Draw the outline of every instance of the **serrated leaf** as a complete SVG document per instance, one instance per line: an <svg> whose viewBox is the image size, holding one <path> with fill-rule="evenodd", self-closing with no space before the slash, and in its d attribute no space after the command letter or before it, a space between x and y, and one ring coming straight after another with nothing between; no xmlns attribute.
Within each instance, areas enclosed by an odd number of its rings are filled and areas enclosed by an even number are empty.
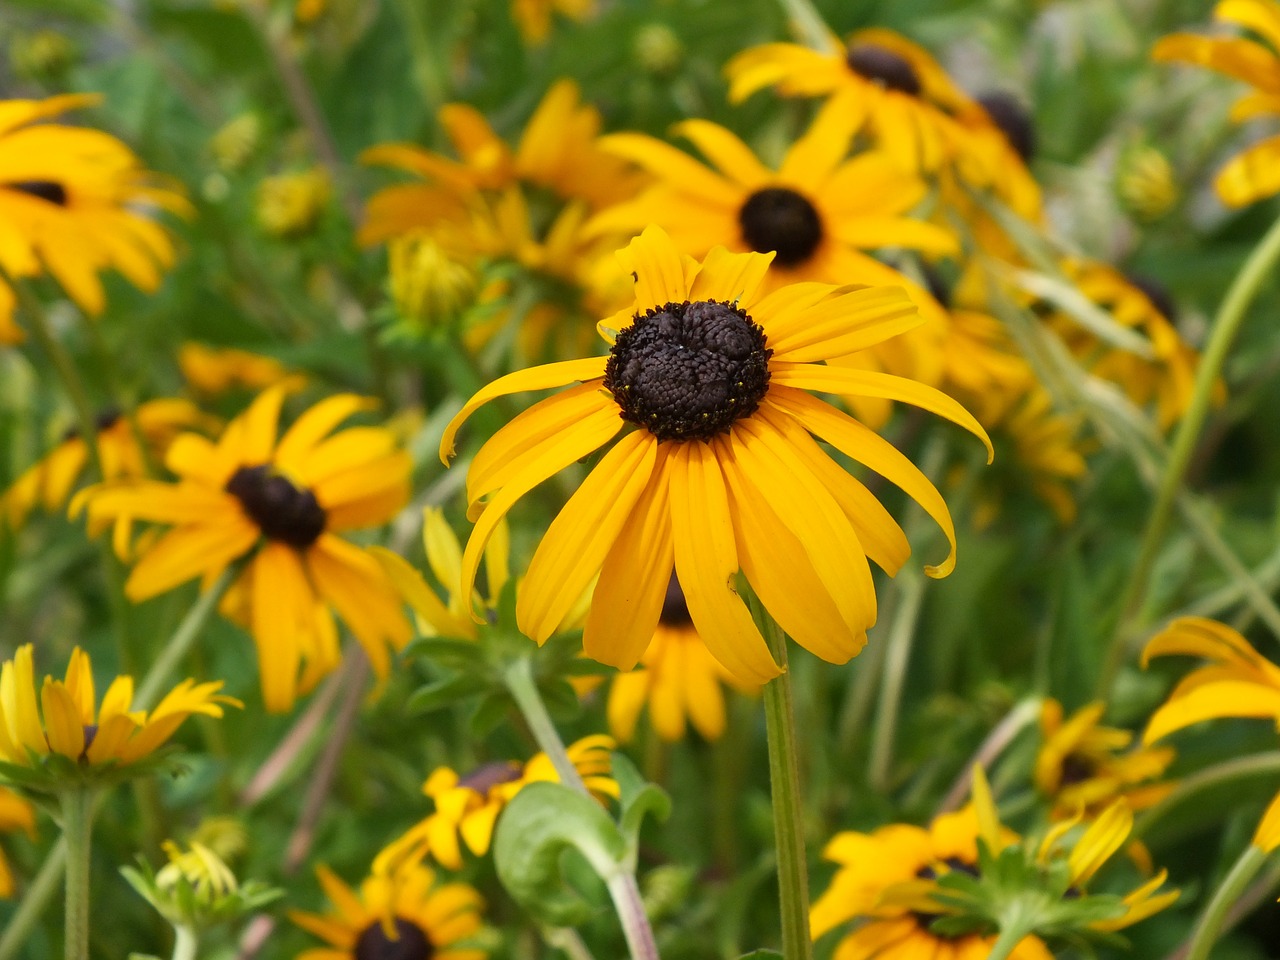
<svg viewBox="0 0 1280 960"><path fill-rule="evenodd" d="M577 849L597 873L606 881L620 871L620 864L626 855L626 843L611 818L595 800L560 783L538 782L523 788L501 813L494 839L494 862L500 881L521 906L541 921L556 926L577 926L592 914L592 906L564 882L561 857L569 849Z"/></svg>

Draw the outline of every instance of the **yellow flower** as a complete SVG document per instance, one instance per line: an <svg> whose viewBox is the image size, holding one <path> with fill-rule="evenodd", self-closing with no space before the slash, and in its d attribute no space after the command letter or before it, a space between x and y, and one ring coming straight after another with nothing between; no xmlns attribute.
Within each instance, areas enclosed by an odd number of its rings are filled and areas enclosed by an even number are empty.
<svg viewBox="0 0 1280 960"><path fill-rule="evenodd" d="M1280 114L1280 5L1273 0L1220 0L1213 10L1216 18L1232 22L1257 34L1266 44L1244 37L1205 37L1192 34L1175 34L1162 38L1153 49L1153 59L1163 62L1187 62L1223 73L1254 87L1233 104L1230 116L1237 123L1263 116ZM1271 136L1249 147L1229 161L1216 177L1215 186L1223 202L1234 207L1240 207L1280 192L1280 136Z"/></svg>
<svg viewBox="0 0 1280 960"><path fill-rule="evenodd" d="M358 896L327 867L317 866L317 876L334 910L326 915L289 910L290 921L327 942L329 947L309 949L299 954L295 960L366 960L370 958L395 957L407 960L486 960L487 951L462 945L480 930L483 900L471 886L461 883L438 884L435 872L421 865L413 865L390 876L370 876L363 881Z"/></svg>
<svg viewBox="0 0 1280 960"><path fill-rule="evenodd" d="M470 265L455 258L433 237L424 231L416 231L391 240L389 247L389 289L399 317L421 329L447 328L458 320L466 308L476 302L478 277Z"/></svg>
<svg viewBox="0 0 1280 960"><path fill-rule="evenodd" d="M31 803L12 790L0 786L0 832L12 832L22 829L30 838L35 836L35 808ZM12 898L15 888L13 873L4 852L0 848L0 899Z"/></svg>
<svg viewBox="0 0 1280 960"><path fill-rule="evenodd" d="M506 375L475 394L445 430L440 451L447 461L458 429L478 406L510 393L579 384L526 410L489 440L474 457L467 478L469 513L477 522L463 555L463 593L469 595L485 545L502 517L532 487L623 434L586 478L542 538L518 595L516 614L520 630L541 644L561 628L577 599L598 576L583 634L587 655L625 670L633 667L654 637L673 564L684 590L693 622L714 656L740 680L761 684L779 671L732 581L740 569L776 621L801 644L830 662L845 662L860 650L877 611L868 557L892 574L905 562L910 549L899 526L869 492L816 444L812 432L904 489L940 524L953 549L931 575L944 576L954 565L954 530L945 503L927 478L890 444L862 424L806 392L861 394L913 403L957 422L987 441L979 424L950 397L907 379L821 364L885 339L920 322L901 290L798 284L765 296L762 287L772 256L713 250L702 263L681 255L663 231L652 226L619 255L635 282L633 304L599 325L611 347L609 356L554 363Z"/></svg>
<svg viewBox="0 0 1280 960"><path fill-rule="evenodd" d="M314 229L329 202L332 190L328 174L321 166L308 170L267 177L258 186L256 216L261 228L270 235L281 239L294 238L307 234Z"/></svg>
<svg viewBox="0 0 1280 960"><path fill-rule="evenodd" d="M539 46L546 42L550 32L553 12L558 12L571 19L580 22L586 20L595 10L596 0L511 0L511 12L524 41L528 46Z"/></svg>
<svg viewBox="0 0 1280 960"><path fill-rule="evenodd" d="M423 793L434 801L435 811L403 834L380 852L373 864L374 875L391 875L409 863L416 863L429 856L447 869L458 870L463 866L461 842L478 858L488 853L498 815L523 787L535 782L560 782L550 758L540 752L525 764L504 760L487 763L461 777L449 767L436 768L423 785ZM597 799L618 798L621 792L611 773L614 741L606 735L591 735L568 746L567 753L588 788Z"/></svg>
<svg viewBox="0 0 1280 960"><path fill-rule="evenodd" d="M841 960L913 960L919 956L951 960L986 960L996 937L971 934L949 938L932 932L929 925L941 915L929 905L928 893L935 878L953 869L977 876L980 817L975 805L936 817L927 829L907 824L890 824L871 833L840 832L824 848L823 857L840 865L827 890L813 902L810 918L813 939L851 921L862 921L843 937L834 955ZM1049 960L1053 956L1038 937L1030 936L1021 941L1010 956L1016 960ZM1017 838L1005 829L1000 834L1006 843Z"/></svg>
<svg viewBox="0 0 1280 960"><path fill-rule="evenodd" d="M1043 705L1040 722L1043 741L1036 759L1034 778L1038 790L1053 801L1055 818L1064 818L1083 811L1086 816L1095 816L1117 799L1123 798L1131 810L1142 810L1158 802L1173 789L1173 783L1151 783L1162 776L1175 757L1175 751L1170 748L1139 747L1124 753L1133 740L1133 734L1125 730L1103 726L1100 722L1107 706L1101 702L1090 703L1064 720L1062 705L1057 701L1049 698Z"/></svg>
<svg viewBox="0 0 1280 960"><path fill-rule="evenodd" d="M1116 192L1123 206L1140 221L1147 223L1160 219L1174 207L1179 199L1180 193L1174 170L1168 158L1155 146L1148 144L1133 144L1122 153L1116 176Z"/></svg>
<svg viewBox="0 0 1280 960"><path fill-rule="evenodd" d="M240 607L257 643L264 700L270 711L290 710L300 686L305 690L336 666L340 657L333 611L337 611L366 651L378 676L386 676L390 665L388 645L399 650L409 639L410 627L395 593L378 563L364 550L340 537L341 532L386 524L408 500L410 461L388 429L358 426L329 435L345 419L373 404L349 393L333 396L311 407L277 440L277 423L286 389L280 385L262 393L246 412L231 422L216 443L185 433L170 448L166 463L179 478L177 483L146 481L93 488L84 495L90 520L126 518L167 525L172 528L143 550L124 588L135 603L160 594L198 576L208 584L237 559L253 556L230 596L230 608Z"/></svg>
<svg viewBox="0 0 1280 960"><path fill-rule="evenodd" d="M755 686L740 683L710 654L693 625L679 581L672 575L654 636L640 661L640 668L613 678L607 702L607 714L611 732L624 744L632 739L640 713L647 700L651 724L658 736L668 742L684 738L687 718L701 735L709 741L717 740L724 732L726 708L721 683L728 683L747 693L758 692Z"/></svg>
<svg viewBox="0 0 1280 960"><path fill-rule="evenodd" d="M104 132L39 122L101 101L97 95L62 95L43 100L0 100L0 271L15 279L50 274L85 312L95 316L104 310L107 298L97 273L113 267L138 288L151 293L159 287L162 271L171 266L175 255L169 233L138 211L157 208L188 216L192 209L176 187L158 185L125 144ZM15 343L24 337L13 321L14 293L0 277L0 343Z"/></svg>
<svg viewBox="0 0 1280 960"><path fill-rule="evenodd" d="M306 383L305 376L292 372L276 358L234 348L215 347L188 340L179 349L177 360L183 376L193 391L208 395L218 395L235 388L260 390L283 383L291 390L301 389Z"/></svg>
<svg viewBox="0 0 1280 960"><path fill-rule="evenodd" d="M359 234L360 243L369 244L464 215L465 202L479 191L499 192L519 184L549 190L563 201L580 200L593 208L633 195L639 181L621 160L601 151L595 143L603 120L594 106L581 104L579 87L570 79L561 79L551 86L529 120L514 150L497 135L479 110L465 104L447 104L436 115L460 160L455 160L407 142L376 145L360 154L362 163L395 167L429 182L399 185L380 190L368 203L367 218Z"/></svg>
<svg viewBox="0 0 1280 960"><path fill-rule="evenodd" d="M97 417L97 443L106 481L144 478L147 474L147 458L162 458L172 440L185 429L215 430L219 421L205 415L192 402L179 398L163 398L142 403L134 413L137 428L148 448L144 454L132 424L117 410L106 410ZM12 485L0 495L0 518L13 529L21 527L32 510L40 507L54 513L66 504L73 488L89 462L89 448L76 428L72 428L56 446L38 462L19 475Z"/></svg>
<svg viewBox="0 0 1280 960"><path fill-rule="evenodd" d="M1049 393L1037 383L1032 383L1025 394L988 425L993 430L1010 437L1013 442L1016 479L1029 483L1033 492L1048 505L1062 525L1070 524L1076 516L1076 505L1071 488L1089 472L1084 455L1087 448L1079 437L1081 414L1060 414L1054 407Z"/></svg>
<svg viewBox="0 0 1280 960"><path fill-rule="evenodd" d="M63 681L46 676L37 699L32 644L25 644L0 669L0 761L20 767L39 768L47 757L56 755L74 762L85 776L137 763L161 747L189 716L197 714L221 718L224 705L242 706L237 700L217 693L223 685L221 681L198 684L188 678L168 693L151 712L132 710L133 680L127 676L117 677L108 688L99 708L96 704L94 680L89 656L77 647L72 653Z"/></svg>
<svg viewBox="0 0 1280 960"><path fill-rule="evenodd" d="M873 28L855 32L844 45L832 34L824 51L789 43L771 43L749 49L735 56L724 69L730 83L729 100L735 104L768 85L787 98L846 94L843 108L855 128L864 127L876 146L887 152L901 169L933 172L952 158L963 141L962 129L956 118L982 114L980 109L952 81L928 52L899 34L886 29Z"/></svg>

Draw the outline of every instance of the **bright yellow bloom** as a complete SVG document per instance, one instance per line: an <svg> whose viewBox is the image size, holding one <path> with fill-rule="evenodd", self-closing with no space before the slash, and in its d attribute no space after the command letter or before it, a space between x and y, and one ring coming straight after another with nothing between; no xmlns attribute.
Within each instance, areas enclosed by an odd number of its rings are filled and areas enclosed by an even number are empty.
<svg viewBox="0 0 1280 960"><path fill-rule="evenodd" d="M730 82L729 99L736 104L767 85L786 97L829 96L843 94L844 108L855 128L864 128L878 148L887 152L902 170L933 172L952 158L965 141L958 117L982 116L981 108L965 95L925 49L889 29L872 28L853 33L845 44L832 34L824 51L790 43L769 43L741 52L724 68Z"/></svg>
<svg viewBox="0 0 1280 960"><path fill-rule="evenodd" d="M158 208L186 216L193 210L176 187L158 184L124 143L103 132L43 122L66 111L99 103L98 95L62 95L43 100L0 100L0 272L14 279L50 274L86 313L97 316L106 306L105 294L98 273L114 267L135 286L150 293L158 288L163 271L172 265L175 252L168 232L138 211ZM0 343L15 343L24 337L13 321L14 293L0 276Z"/></svg>
<svg viewBox="0 0 1280 960"><path fill-rule="evenodd" d="M340 537L341 532L386 524L408 501L410 461L388 429L356 426L332 433L341 422L374 404L350 393L327 398L306 412L277 440L277 422L286 391L281 385L262 393L246 412L230 423L217 443L186 433L171 446L165 462L179 482L141 481L86 490L89 520L128 518L172 527L143 551L125 585L127 597L139 603L199 576L207 585L237 559L253 557L229 597L228 608L241 611L257 642L264 699L269 710L288 711L297 695L334 668L340 659L334 609L365 649L379 678L390 668L388 646L398 650L409 640L410 628L399 599L378 563L363 549Z"/></svg>
<svg viewBox="0 0 1280 960"><path fill-rule="evenodd" d="M471 265L456 258L435 238L424 231L417 231L391 240L389 247L389 289L399 317L419 329L448 329L458 321L466 309L475 303L479 279Z"/></svg>
<svg viewBox="0 0 1280 960"><path fill-rule="evenodd" d="M1162 38L1153 49L1153 58L1158 61L1191 63L1226 74L1254 88L1233 104L1230 116L1237 123L1268 115L1280 115L1280 5L1274 0L1220 0L1213 10L1216 18L1234 23L1255 33L1266 44L1244 37L1207 37L1190 34L1175 34ZM1280 192L1280 136L1272 136L1250 146L1231 160L1217 175L1214 186L1224 203L1238 208Z"/></svg>
<svg viewBox="0 0 1280 960"><path fill-rule="evenodd" d="M595 467L550 526L531 562L516 603L520 630L541 644L561 628L578 597L598 577L583 635L587 655L625 670L634 667L655 633L673 564L688 600L691 619L714 656L740 680L761 684L779 671L732 580L740 570L783 629L818 656L841 664L860 651L877 610L868 557L892 574L905 562L910 549L899 526L865 487L842 469L811 437L814 432L907 491L939 523L953 548L933 576L948 574L954 563L954 530L947 507L931 483L902 454L864 425L806 392L861 394L915 404L957 422L987 441L977 421L946 395L907 379L822 364L909 329L920 321L901 290L798 284L764 295L764 279L773 256L713 250L702 263L681 255L664 232L652 226L619 255L635 282L632 306L599 323L611 355L556 363L506 375L475 394L444 431L441 457L451 456L457 430L476 408L500 395L579 384L524 411L486 443L473 459L467 478L469 513L477 521L463 556L463 592L469 595L485 545L501 519L532 487L611 441L632 424Z"/></svg>
<svg viewBox="0 0 1280 960"><path fill-rule="evenodd" d="M147 475L147 458L162 459L169 445L181 431L193 429L208 431L218 428L218 420L203 414L192 402L179 398L163 398L142 403L134 413L138 432L149 447L144 454L132 424L117 410L104 411L97 419L97 443L106 481L141 479ZM21 474L8 489L0 493L0 519L14 529L21 527L32 510L40 507L52 513L62 509L89 462L89 448L77 430L73 427L48 454Z"/></svg>
<svg viewBox="0 0 1280 960"><path fill-rule="evenodd" d="M596 0L511 0L511 12L524 41L528 46L539 46L546 42L550 32L553 12L558 12L571 19L580 22L586 20L596 9Z"/></svg>
<svg viewBox="0 0 1280 960"><path fill-rule="evenodd" d="M407 863L418 863L428 856L447 869L459 870L463 867L462 844L477 858L488 852L497 818L508 803L527 785L537 782L559 782L559 777L548 755L540 752L527 762L497 761L486 763L462 777L449 767L436 768L423 784L422 792L433 800L436 810L380 851L372 866L374 875L391 875ZM591 735L567 746L567 754L589 790L599 801L620 796L620 788L612 776L613 739L604 735Z"/></svg>
<svg viewBox="0 0 1280 960"><path fill-rule="evenodd" d="M151 712L132 710L133 680L127 676L116 677L97 707L90 657L78 648L73 651L63 681L47 675L37 698L32 645L25 644L0 669L0 761L24 767L38 767L44 757L59 755L79 764L87 773L98 767L117 768L136 763L160 748L193 713L221 718L224 705L242 706L237 700L217 693L223 685L221 681L198 684L188 678L168 693Z"/></svg>
<svg viewBox="0 0 1280 960"><path fill-rule="evenodd" d="M215 347L188 340L179 349L177 360L183 376L192 390L205 395L219 395L237 387L257 391L283 383L291 390L301 389L307 380L304 375L292 372L285 365L275 358L235 348Z"/></svg>
<svg viewBox="0 0 1280 960"><path fill-rule="evenodd" d="M823 851L823 857L840 865L828 888L813 903L810 916L812 936L816 939L849 921L862 921L843 937L834 955L839 960L913 960L920 957L950 960L985 960L996 938L973 934L949 938L932 932L928 927L941 914L925 906L931 881L953 869L977 876L980 817L975 804L935 818L927 829L907 824L892 824L870 833L842 832L833 837ZM1030 936L1021 941L1010 956L1016 960L1049 960L1053 956L1038 937ZM1005 843L1017 838L1005 829L1000 834Z"/></svg>
<svg viewBox="0 0 1280 960"><path fill-rule="evenodd" d="M0 832L12 832L21 830L34 839L36 822L34 806L27 800L8 788L0 787ZM13 874L4 852L0 848L0 899L6 899L13 896L15 887Z"/></svg>
<svg viewBox="0 0 1280 960"><path fill-rule="evenodd" d="M710 654L693 625L679 581L672 575L655 634L636 669L612 678L607 704L607 715L611 732L624 744L632 739L641 712L647 701L651 725L661 739L672 742L682 739L686 731L686 718L707 741L717 740L724 733L726 710L722 684L727 683L747 693L757 693L757 687L739 682Z"/></svg>
<svg viewBox="0 0 1280 960"><path fill-rule="evenodd" d="M487 951L462 945L481 929L482 897L466 883L438 884L435 872L421 865L413 865L392 875L372 875L363 881L358 895L325 866L316 867L317 876L334 910L325 915L293 910L288 911L292 922L327 942L329 947L308 949L297 955L296 960L364 960L371 957L402 957L408 960L486 960Z"/></svg>
<svg viewBox="0 0 1280 960"><path fill-rule="evenodd" d="M293 238L307 234L315 228L330 201L332 188L328 174L321 166L307 170L282 174L265 178L258 186L256 215L259 225L267 234L282 239Z"/></svg>
<svg viewBox="0 0 1280 960"><path fill-rule="evenodd" d="M1036 760L1034 779L1039 792L1053 801L1055 818L1064 818L1083 812L1087 816L1096 816L1115 800L1123 798L1131 810L1144 809L1160 801L1173 789L1173 783L1152 783L1162 776L1177 754L1170 748L1139 747L1122 754L1132 743L1133 734L1128 731L1100 725L1106 706L1103 702L1090 703L1064 720L1062 705L1049 698L1043 705L1040 722L1043 741Z"/></svg>

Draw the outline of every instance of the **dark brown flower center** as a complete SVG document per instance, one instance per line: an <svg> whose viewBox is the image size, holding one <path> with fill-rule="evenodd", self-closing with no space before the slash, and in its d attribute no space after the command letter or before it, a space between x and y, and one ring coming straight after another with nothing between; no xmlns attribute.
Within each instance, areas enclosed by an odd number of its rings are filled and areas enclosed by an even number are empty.
<svg viewBox="0 0 1280 960"><path fill-rule="evenodd" d="M1077 753L1073 753L1065 757L1062 764L1060 786L1065 787L1083 782L1093 777L1097 771L1097 766L1093 759Z"/></svg>
<svg viewBox="0 0 1280 960"><path fill-rule="evenodd" d="M766 393L769 380L768 361L773 352L765 346L764 332L745 312L726 302L709 301L685 302L650 309L619 333L607 362L603 384L618 402L622 419L645 427L660 440L708 439L727 430L735 420L753 413Z"/></svg>
<svg viewBox="0 0 1280 960"><path fill-rule="evenodd" d="M99 433L110 429L120 421L122 414L118 408L107 408L97 414L94 421L95 431ZM62 438L63 442L80 436L80 430L78 426L72 426L65 431Z"/></svg>
<svg viewBox="0 0 1280 960"><path fill-rule="evenodd" d="M878 45L859 43L850 46L846 55L846 63L854 72L886 89L893 90L915 96L919 95L921 88L919 77L910 62L900 55Z"/></svg>
<svg viewBox="0 0 1280 960"><path fill-rule="evenodd" d="M1178 312L1176 304L1169 290L1161 283L1148 276L1137 274L1127 274L1126 279L1146 296L1161 315L1172 323L1176 323Z"/></svg>
<svg viewBox="0 0 1280 960"><path fill-rule="evenodd" d="M687 627L692 625L692 620L681 585L676 575L673 571L669 581L660 616L660 622L664 625L670 627Z"/></svg>
<svg viewBox="0 0 1280 960"><path fill-rule="evenodd" d="M372 924L360 934L354 947L354 960L430 960L435 954L435 949L426 933L417 924L396 916L393 920L396 935L395 939L389 938L380 921Z"/></svg>
<svg viewBox="0 0 1280 960"><path fill-rule="evenodd" d="M948 872L956 871L961 872L973 877L979 877L977 866L955 857L945 859L946 870L936 869L931 865L927 865L916 872L916 877L925 880L934 880ZM928 930L932 923L946 914L921 911L910 911L912 915L922 929ZM935 937L939 935L930 931Z"/></svg>
<svg viewBox="0 0 1280 960"><path fill-rule="evenodd" d="M283 476L272 472L267 465L239 468L226 485L226 490L239 500L245 511L266 537L299 548L309 547L325 530L327 516L311 491L299 489Z"/></svg>
<svg viewBox="0 0 1280 960"><path fill-rule="evenodd" d="M484 764L459 779L457 786L469 788L483 795L487 794L493 787L520 779L522 772L522 765L508 761L496 761Z"/></svg>
<svg viewBox="0 0 1280 960"><path fill-rule="evenodd" d="M789 268L809 260L823 238L822 222L817 211L811 202L801 194L786 188L770 187L759 190L750 196L739 210L739 221L744 242L753 250L763 253L776 252L775 263Z"/></svg>
<svg viewBox="0 0 1280 960"><path fill-rule="evenodd" d="M66 206L68 197L65 188L59 183L55 181L36 180L16 181L0 184L3 188L27 194L59 206Z"/></svg>
<svg viewBox="0 0 1280 960"><path fill-rule="evenodd" d="M1029 163L1035 154L1036 144L1036 134L1033 119L1030 113L1018 99L1012 95L1001 91L993 91L976 97L977 101L985 110L992 121L1003 134L1012 148L1025 163Z"/></svg>

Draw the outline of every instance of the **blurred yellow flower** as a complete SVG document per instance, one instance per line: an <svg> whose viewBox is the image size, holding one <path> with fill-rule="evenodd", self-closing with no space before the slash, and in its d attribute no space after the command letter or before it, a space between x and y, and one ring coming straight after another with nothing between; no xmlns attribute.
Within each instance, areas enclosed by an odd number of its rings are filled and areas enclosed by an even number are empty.
<svg viewBox="0 0 1280 960"><path fill-rule="evenodd" d="M308 170L282 174L265 178L259 185L257 194L256 215L259 226L269 235L282 239L296 238L311 232L318 223L331 198L332 189L328 173L322 167L314 167Z"/></svg>
<svg viewBox="0 0 1280 960"><path fill-rule="evenodd" d="M105 309L106 297L98 272L113 267L141 291L154 292L175 257L169 233L141 212L160 209L188 217L193 210L178 188L143 170L140 161L124 143L104 132L42 122L72 109L94 105L102 101L98 95L61 95L42 100L0 100L0 273L19 279L49 273L84 311L94 317ZM0 275L0 344L20 342L24 336L13 320L14 294Z"/></svg>
<svg viewBox="0 0 1280 960"><path fill-rule="evenodd" d="M21 830L34 839L36 823L34 806L27 800L12 790L0 786L0 832L8 833ZM0 899L6 899L13 896L15 888L14 875L2 848L0 851Z"/></svg>
<svg viewBox="0 0 1280 960"><path fill-rule="evenodd" d="M353 394L334 395L310 408L277 440L277 422L286 391L279 385L261 394L245 413L231 422L216 443L194 434L184 434L170 447L166 464L180 479L174 484L148 480L93 487L83 495L90 521L124 518L166 525L172 528L142 550L124 590L137 603L200 576L206 585L240 558L252 557L223 608L242 612L258 646L263 696L269 711L289 711L300 688L306 690L336 666L340 658L333 612L336 608L368 655L379 678L391 668L388 646L397 650L409 640L410 627L397 596L378 563L366 551L338 534L388 522L408 500L410 460L389 430L375 427L351 427L329 436L342 421L374 404Z"/></svg>
<svg viewBox="0 0 1280 960"><path fill-rule="evenodd" d="M532 46L539 46L545 43L550 33L553 13L557 12L575 21L585 21L596 9L596 0L511 0L511 11L525 44Z"/></svg>
<svg viewBox="0 0 1280 960"><path fill-rule="evenodd" d="M417 231L390 240L389 249L389 289L400 319L423 329L446 328L456 323L464 311L475 302L478 291L478 277L470 265L450 255L437 239L424 231Z"/></svg>
<svg viewBox="0 0 1280 960"><path fill-rule="evenodd" d="M276 358L235 348L216 347L188 340L179 347L177 362L184 378L193 391L210 396L216 396L234 388L240 388L257 391L280 384L291 390L301 389L306 383L306 376L291 371Z"/></svg>

